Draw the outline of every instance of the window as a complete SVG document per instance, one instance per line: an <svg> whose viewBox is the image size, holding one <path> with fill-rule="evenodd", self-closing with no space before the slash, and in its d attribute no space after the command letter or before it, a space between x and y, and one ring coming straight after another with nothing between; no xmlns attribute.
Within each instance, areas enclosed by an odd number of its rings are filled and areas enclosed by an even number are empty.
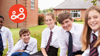
<svg viewBox="0 0 100 56"><path fill-rule="evenodd" d="M62 10L62 12L67 12L67 10Z"/></svg>
<svg viewBox="0 0 100 56"><path fill-rule="evenodd" d="M71 10L71 14L73 18L80 18L80 13L81 15L80 10Z"/></svg>
<svg viewBox="0 0 100 56"><path fill-rule="evenodd" d="M34 0L31 0L31 9L34 9Z"/></svg>

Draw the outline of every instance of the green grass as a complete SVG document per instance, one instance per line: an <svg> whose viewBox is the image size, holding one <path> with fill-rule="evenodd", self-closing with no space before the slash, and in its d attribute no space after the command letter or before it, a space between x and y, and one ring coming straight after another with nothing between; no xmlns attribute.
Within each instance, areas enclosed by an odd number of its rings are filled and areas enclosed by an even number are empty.
<svg viewBox="0 0 100 56"><path fill-rule="evenodd" d="M37 39L37 43L38 51L40 51L41 40L41 36L42 32L47 26L45 25L39 25L39 26L27 28L29 29L31 33L31 37L33 37ZM19 32L20 28L16 28L18 29L10 29L13 35L14 45L15 45L20 38L19 36ZM7 51L8 51L8 48L7 48L2 52L4 53L3 56L5 56ZM74 22L76 23L83 24L83 22ZM58 23L57 22L58 26L62 26ZM59 53L58 52L58 54L59 54Z"/></svg>

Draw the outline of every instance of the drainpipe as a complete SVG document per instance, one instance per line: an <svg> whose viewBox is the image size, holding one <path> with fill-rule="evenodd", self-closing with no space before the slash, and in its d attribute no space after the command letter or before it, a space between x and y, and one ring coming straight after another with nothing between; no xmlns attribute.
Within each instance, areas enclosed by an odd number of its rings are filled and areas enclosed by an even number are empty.
<svg viewBox="0 0 100 56"><path fill-rule="evenodd" d="M18 1L16 0L16 4L18 4ZM17 24L17 29L18 27L18 22Z"/></svg>

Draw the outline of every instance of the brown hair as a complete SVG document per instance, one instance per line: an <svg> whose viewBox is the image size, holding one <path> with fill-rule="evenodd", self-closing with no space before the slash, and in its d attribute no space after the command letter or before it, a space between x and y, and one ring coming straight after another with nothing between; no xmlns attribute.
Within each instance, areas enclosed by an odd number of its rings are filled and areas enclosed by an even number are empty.
<svg viewBox="0 0 100 56"><path fill-rule="evenodd" d="M29 29L25 28L21 28L23 29L20 29L19 34L19 36L22 36L22 34L27 33L29 32L30 34L30 32Z"/></svg>
<svg viewBox="0 0 100 56"><path fill-rule="evenodd" d="M58 16L58 22L61 23L66 19L68 19L72 20L71 14L68 12L62 12L64 13L60 13Z"/></svg>
<svg viewBox="0 0 100 56"><path fill-rule="evenodd" d="M90 46L90 35L92 30L88 25L87 20L88 22L88 14L91 10L95 10L100 13L100 7L98 6L93 6L89 8L86 10L85 16L84 25L82 36L82 40L81 38L82 42L82 51L86 50L88 47L89 44ZM98 37L99 37L97 41L94 46L94 47L98 47L96 46L100 45L100 31Z"/></svg>
<svg viewBox="0 0 100 56"><path fill-rule="evenodd" d="M46 16L51 16L54 20L55 18L53 13L52 13L47 13ZM55 21L56 26L57 24L57 22Z"/></svg>

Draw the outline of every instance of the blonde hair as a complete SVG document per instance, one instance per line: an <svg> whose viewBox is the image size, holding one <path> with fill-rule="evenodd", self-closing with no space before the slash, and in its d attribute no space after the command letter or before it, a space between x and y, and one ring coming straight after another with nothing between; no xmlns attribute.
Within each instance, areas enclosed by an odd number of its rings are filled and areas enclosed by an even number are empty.
<svg viewBox="0 0 100 56"><path fill-rule="evenodd" d="M84 26L82 36L82 40L81 38L82 44L82 51L86 50L88 47L89 44L90 46L90 35L92 30L88 25L87 20L88 22L88 14L91 10L95 10L100 13L100 7L98 6L91 6L91 7L87 9L85 15ZM95 47L99 46L100 44L100 29L99 32L98 37L99 37L97 41L94 46Z"/></svg>

